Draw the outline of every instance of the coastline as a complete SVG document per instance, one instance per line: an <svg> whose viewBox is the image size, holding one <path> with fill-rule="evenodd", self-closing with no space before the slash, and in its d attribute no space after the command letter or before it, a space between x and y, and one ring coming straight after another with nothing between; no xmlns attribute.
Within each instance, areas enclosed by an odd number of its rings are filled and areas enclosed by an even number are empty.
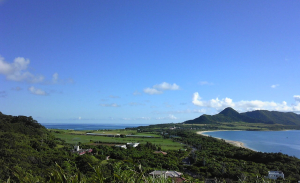
<svg viewBox="0 0 300 183"><path fill-rule="evenodd" d="M235 146L238 147L244 148L247 149L254 151L256 151L245 146L243 142L235 141L224 139L223 139L216 137L212 137L214 138L222 140L225 140L225 142ZM196 132L197 134L209 137L209 135L203 133L209 132L222 131L241 131L239 130L216 130L214 131L200 131Z"/></svg>

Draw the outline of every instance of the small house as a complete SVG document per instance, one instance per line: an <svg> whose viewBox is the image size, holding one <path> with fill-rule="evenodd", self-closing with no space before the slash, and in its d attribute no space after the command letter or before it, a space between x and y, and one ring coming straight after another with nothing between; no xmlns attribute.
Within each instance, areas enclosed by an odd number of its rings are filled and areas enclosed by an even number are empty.
<svg viewBox="0 0 300 183"><path fill-rule="evenodd" d="M92 151L92 149L80 149L80 148L77 144L75 147L74 145L74 149L70 151L73 153L78 153L76 154L82 155L86 153L87 152L91 153Z"/></svg>
<svg viewBox="0 0 300 183"><path fill-rule="evenodd" d="M157 170L154 171L150 173L149 174L153 176L163 176L167 178L169 177L173 178L171 177L181 177L182 173L181 172L173 171L155 171Z"/></svg>
<svg viewBox="0 0 300 183"><path fill-rule="evenodd" d="M267 178L277 180L275 179L280 178L284 179L284 173L281 171L268 171L268 175Z"/></svg>
<svg viewBox="0 0 300 183"><path fill-rule="evenodd" d="M157 154L160 154L167 155L167 153L162 151L156 151L153 153Z"/></svg>

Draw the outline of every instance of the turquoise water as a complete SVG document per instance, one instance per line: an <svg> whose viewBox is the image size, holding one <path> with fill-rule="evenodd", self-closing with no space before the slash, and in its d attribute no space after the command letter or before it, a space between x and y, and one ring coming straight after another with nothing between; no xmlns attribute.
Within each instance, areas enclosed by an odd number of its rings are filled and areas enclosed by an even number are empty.
<svg viewBox="0 0 300 183"><path fill-rule="evenodd" d="M272 152L277 153L279 152L300 158L300 130L291 130L287 131L223 131L207 132L203 134L228 140L238 141L243 142L245 146L256 151L267 152Z"/></svg>

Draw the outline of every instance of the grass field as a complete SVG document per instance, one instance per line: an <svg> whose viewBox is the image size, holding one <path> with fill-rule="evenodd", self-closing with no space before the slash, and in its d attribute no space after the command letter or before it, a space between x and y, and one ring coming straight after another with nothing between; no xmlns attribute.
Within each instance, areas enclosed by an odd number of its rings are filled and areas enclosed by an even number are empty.
<svg viewBox="0 0 300 183"><path fill-rule="evenodd" d="M160 136L156 134L148 133L137 133L136 131L130 130L125 131L125 130L100 131L84 131L62 130L56 130L50 129L51 133L57 138L63 139L64 140L68 143L73 144L78 144L79 142L83 144L87 144L92 143L96 141L99 141L105 143L121 144L125 144L128 142L137 142L143 144L147 144L145 143L150 142L157 145L160 145L162 149L166 150L170 149L171 150L182 149L184 145L180 143L176 142L174 142L170 139L165 139ZM158 138L153 138L133 137L127 137L123 138L119 137L94 136L90 135L84 135L88 132L90 133L111 134L130 134L147 136L151 136L160 137Z"/></svg>

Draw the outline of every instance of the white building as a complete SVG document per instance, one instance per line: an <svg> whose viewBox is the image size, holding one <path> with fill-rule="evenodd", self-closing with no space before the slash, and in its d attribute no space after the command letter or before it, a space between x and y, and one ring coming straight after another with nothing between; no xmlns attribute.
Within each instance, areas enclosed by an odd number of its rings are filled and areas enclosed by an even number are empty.
<svg viewBox="0 0 300 183"><path fill-rule="evenodd" d="M155 171L157 170L154 171L150 173L149 174L153 176L162 176L167 178L170 177L181 177L182 173L181 172L173 171Z"/></svg>
<svg viewBox="0 0 300 183"><path fill-rule="evenodd" d="M127 143L128 146L137 147L139 144L140 143Z"/></svg>
<svg viewBox="0 0 300 183"><path fill-rule="evenodd" d="M268 171L268 175L267 178L276 180L276 179L280 177L284 179L284 175L282 171Z"/></svg>
<svg viewBox="0 0 300 183"><path fill-rule="evenodd" d="M74 147L74 151L80 151L79 145L75 145Z"/></svg>
<svg viewBox="0 0 300 183"><path fill-rule="evenodd" d="M127 149L127 146L125 145L116 145L114 146L122 148Z"/></svg>

